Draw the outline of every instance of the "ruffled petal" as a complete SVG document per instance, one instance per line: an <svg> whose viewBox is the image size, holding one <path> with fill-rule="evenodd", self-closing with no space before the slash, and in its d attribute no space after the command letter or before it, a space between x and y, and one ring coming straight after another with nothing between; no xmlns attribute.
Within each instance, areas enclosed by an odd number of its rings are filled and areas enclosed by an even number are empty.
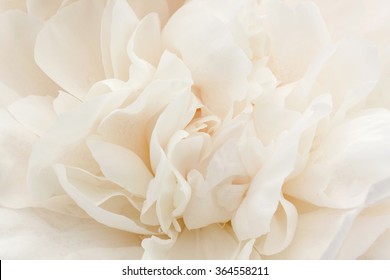
<svg viewBox="0 0 390 280"><path fill-rule="evenodd" d="M80 169L59 165L55 165L55 172L61 185L69 196L84 210L97 221L110 227L139 234L149 234L153 233L152 229L145 227L137 220L139 216L138 210L129 203L131 199L127 197L127 194L114 185L112 185L106 180L101 179Z"/></svg>

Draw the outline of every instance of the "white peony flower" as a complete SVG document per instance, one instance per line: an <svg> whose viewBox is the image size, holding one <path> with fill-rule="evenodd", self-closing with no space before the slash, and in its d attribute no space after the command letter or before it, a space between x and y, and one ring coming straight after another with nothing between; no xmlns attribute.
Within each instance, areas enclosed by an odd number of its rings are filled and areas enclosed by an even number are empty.
<svg viewBox="0 0 390 280"><path fill-rule="evenodd" d="M0 258L147 259L390 259L390 139L390 40L390 6L388 1L343 0L334 5L328 1L272 0L169 0L62 0L48 1L36 0L0 1L0 221Z"/></svg>

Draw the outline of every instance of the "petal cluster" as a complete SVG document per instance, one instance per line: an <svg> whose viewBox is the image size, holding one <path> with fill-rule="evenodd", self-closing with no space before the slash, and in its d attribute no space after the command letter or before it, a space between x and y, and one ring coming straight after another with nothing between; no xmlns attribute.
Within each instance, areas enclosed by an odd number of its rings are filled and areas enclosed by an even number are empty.
<svg viewBox="0 0 390 280"><path fill-rule="evenodd" d="M162 0L150 1L128 0L52 0L49 4L42 0L0 1L0 215L5 222L0 225L0 258L52 258L237 259L390 259L390 101L388 94L390 87L390 5L386 1L344 0L335 5L323 0L304 1L260 0ZM46 249L37 253L35 244L45 244Z"/></svg>

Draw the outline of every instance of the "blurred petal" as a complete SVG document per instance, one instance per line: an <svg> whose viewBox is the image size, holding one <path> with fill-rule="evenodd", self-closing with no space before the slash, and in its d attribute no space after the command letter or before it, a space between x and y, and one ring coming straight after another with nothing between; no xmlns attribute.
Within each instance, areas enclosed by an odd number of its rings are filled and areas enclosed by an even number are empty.
<svg viewBox="0 0 390 280"><path fill-rule="evenodd" d="M139 258L142 253L138 237L122 231L111 229L95 222L90 219L80 219L59 214L45 210L33 209L13 210L4 208L0 208L0 218L2 222L0 225L0 258L3 259L79 259L82 257L89 259L132 259Z"/></svg>

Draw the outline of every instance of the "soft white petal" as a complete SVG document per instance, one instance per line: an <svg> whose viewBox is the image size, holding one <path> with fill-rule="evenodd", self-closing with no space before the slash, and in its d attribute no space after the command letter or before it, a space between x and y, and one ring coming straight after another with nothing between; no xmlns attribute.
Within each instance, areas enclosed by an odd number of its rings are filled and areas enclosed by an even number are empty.
<svg viewBox="0 0 390 280"><path fill-rule="evenodd" d="M337 259L355 259L363 255L378 238L390 228L390 195L389 198L381 203L365 209L360 214L355 220L350 230L337 255ZM390 188L389 184L387 188Z"/></svg>
<svg viewBox="0 0 390 280"><path fill-rule="evenodd" d="M3 259L79 259L83 257L90 259L132 259L139 258L142 253L138 237L129 233L109 228L93 221L92 219L83 219L66 216L45 210L35 209L12 210L4 208L0 208L0 220L2 221L0 225L0 258Z"/></svg>
<svg viewBox="0 0 390 280"><path fill-rule="evenodd" d="M33 145L37 139L36 135L29 131L19 123L6 111L1 109L0 112L0 166L0 206L4 206L17 208L31 205L31 199L26 187L26 180L27 164L31 151Z"/></svg>
<svg viewBox="0 0 390 280"><path fill-rule="evenodd" d="M101 45L102 53L102 58L106 77L114 77L126 81L129 76L129 71L130 61L127 55L127 44L132 34L138 23L138 19L133 10L125 0L111 0L108 1L103 14L102 19Z"/></svg>
<svg viewBox="0 0 390 280"><path fill-rule="evenodd" d="M138 212L131 204L124 193L117 189L106 181L98 178L80 169L73 168L60 165L55 165L55 171L61 185L69 196L84 210L97 221L110 227L135 233L142 234L150 234L153 232L145 227L137 220Z"/></svg>
<svg viewBox="0 0 390 280"><path fill-rule="evenodd" d="M155 0L151 1L137 0L127 0L132 8L140 19L145 17L151 13L157 13L163 25L164 24L165 24L168 18L169 14L169 3L167 3L172 1L170 0L169 1L163 0Z"/></svg>
<svg viewBox="0 0 390 280"><path fill-rule="evenodd" d="M301 77L312 60L325 45L329 43L330 39L326 29L326 25L321 16L320 10L314 4L307 1L297 4L296 7L289 7L285 2L278 0L273 1L268 1L266 7L266 19L267 33L270 39L270 60L271 68L276 76L278 77L280 82L289 82L297 80Z"/></svg>
<svg viewBox="0 0 390 280"><path fill-rule="evenodd" d="M297 211L292 203L282 197L280 201L280 204L271 222L270 228L270 232L263 238L257 240L255 247L261 255L270 255L275 254L285 249L290 243L293 239L295 232L298 220L298 215Z"/></svg>
<svg viewBox="0 0 390 280"><path fill-rule="evenodd" d="M26 0L26 5L28 14L35 17L43 19L47 19L54 15L60 7L63 2L63 0L53 0L49 1L45 0Z"/></svg>
<svg viewBox="0 0 390 280"><path fill-rule="evenodd" d="M20 11L15 10L11 10L0 15L0 69L0 82L14 91L20 96L24 96L32 94L37 95L56 95L58 87L41 71L34 60L34 46L37 34L41 29L43 25L41 21L28 16Z"/></svg>
<svg viewBox="0 0 390 280"><path fill-rule="evenodd" d="M177 240L175 240L174 244L169 246L169 241L163 240L158 241L161 245L165 244L165 255L159 255L160 250L155 247L147 246L144 246L151 242L144 239L143 246L148 257L148 258L157 259L168 259L172 260L179 259L206 260L210 260L231 259L235 258L237 251L240 249L238 241L234 238L228 225L223 226L219 225L210 225L210 226L200 229L190 231L186 230L179 234Z"/></svg>
<svg viewBox="0 0 390 280"><path fill-rule="evenodd" d="M379 260L377 259L389 260L390 258L390 229L387 229L372 245L367 251L364 255L361 256L361 259L366 259Z"/></svg>
<svg viewBox="0 0 390 280"><path fill-rule="evenodd" d="M312 154L309 164L302 174L288 183L285 189L286 193L320 206L337 207L345 208L358 206L366 204L366 199L370 200L376 197L367 198L371 188L376 184L388 177L390 170L390 150L388 146L390 134L390 113L386 110L377 109L365 111L335 127Z"/></svg>
<svg viewBox="0 0 390 280"><path fill-rule="evenodd" d="M15 102L8 107L8 109L15 119L28 129L39 136L42 136L50 127L55 121L57 116L54 111L52 104L54 99L50 96L36 96L30 95Z"/></svg>
<svg viewBox="0 0 390 280"><path fill-rule="evenodd" d="M100 26L103 7L103 1L99 0L81 0L63 8L54 16L50 19L38 35L35 47L35 59L42 70L61 87L78 98L83 99L83 97L93 83L100 80L104 77L104 72L102 66L100 51Z"/></svg>
<svg viewBox="0 0 390 280"><path fill-rule="evenodd" d="M28 180L28 185L36 198L39 199L48 198L54 195L63 194L63 190L59 185L52 169L53 164L58 163L63 163L85 168L91 172L97 172L99 168L90 153L84 142L85 137L89 135L93 129L101 120L105 116L123 103L127 96L127 94L107 94L83 104L78 107L74 110L65 113L58 117L57 121L45 135L35 144L29 161Z"/></svg>
<svg viewBox="0 0 390 280"><path fill-rule="evenodd" d="M232 104L235 100L242 100L245 96L248 85L247 77L251 67L250 62L243 51L235 44L234 39L225 25L214 15L207 10L202 3L194 1L187 4L180 8L170 19L163 31L163 38L166 48L180 56L191 72L196 86L199 90L202 101L216 114L221 117L225 117L227 113L231 110Z"/></svg>
<svg viewBox="0 0 390 280"><path fill-rule="evenodd" d="M95 159L98 163L105 177L111 181L123 187L131 193L137 196L145 197L147 187L152 177L151 173L140 158L134 153L132 151L118 145L109 143L96 139L91 138L87 140L87 144Z"/></svg>
<svg viewBox="0 0 390 280"><path fill-rule="evenodd" d="M355 218L359 212L359 210L338 210L326 208L321 208L310 212L301 214L300 215L298 221L297 229L294 238L289 246L279 254L273 255L269 258L278 259L301 259L305 260L310 259L334 259L338 252L350 229Z"/></svg>

